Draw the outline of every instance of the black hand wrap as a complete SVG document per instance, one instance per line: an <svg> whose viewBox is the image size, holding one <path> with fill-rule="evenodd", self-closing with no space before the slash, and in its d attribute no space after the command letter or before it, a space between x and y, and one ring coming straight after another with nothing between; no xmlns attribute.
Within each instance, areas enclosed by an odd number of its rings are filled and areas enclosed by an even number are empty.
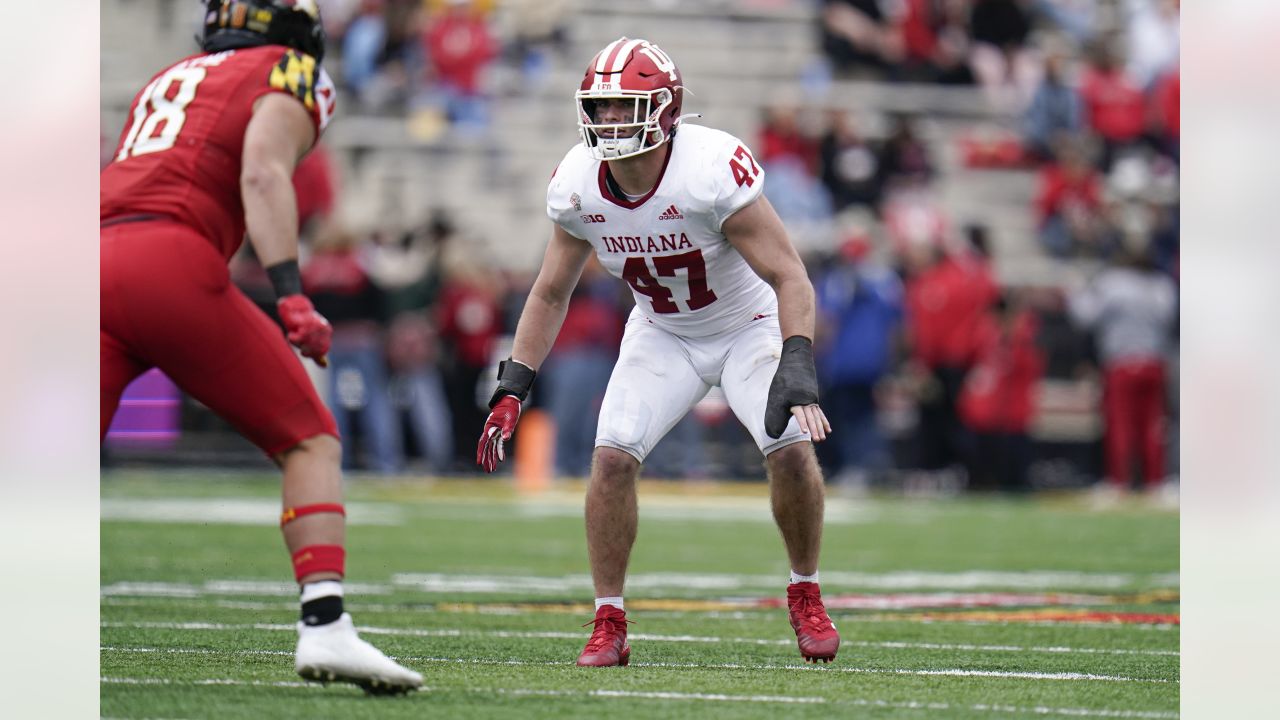
<svg viewBox="0 0 1280 720"><path fill-rule="evenodd" d="M273 287L277 299L302 293L302 286L299 268L298 260L286 260L265 268Z"/></svg>
<svg viewBox="0 0 1280 720"><path fill-rule="evenodd" d="M786 339L783 344L779 366L772 380L768 393L765 420L766 433L772 438L779 438L785 430L792 416L790 407L816 404L818 400L818 386L811 339L797 335Z"/></svg>
<svg viewBox="0 0 1280 720"><path fill-rule="evenodd" d="M515 397L522 403L526 401L529 391L537 373L532 369L517 361L510 359L499 362L498 378L499 383L489 403L491 410L502 397L510 395Z"/></svg>

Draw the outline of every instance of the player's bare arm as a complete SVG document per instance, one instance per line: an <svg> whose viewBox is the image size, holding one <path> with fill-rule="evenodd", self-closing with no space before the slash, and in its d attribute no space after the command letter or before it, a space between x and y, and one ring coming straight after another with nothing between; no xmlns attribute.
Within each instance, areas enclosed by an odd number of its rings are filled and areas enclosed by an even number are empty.
<svg viewBox="0 0 1280 720"><path fill-rule="evenodd" d="M517 326L513 344L512 359L534 370L540 367L548 354L565 318L570 297L593 250L589 243L571 235L558 225L553 225L553 232L538 275L531 289Z"/></svg>
<svg viewBox="0 0 1280 720"><path fill-rule="evenodd" d="M298 262L298 222L292 176L297 163L316 140L316 129L304 105L292 97L274 93L260 97L254 104L254 112L245 132L240 184L248 237L271 280L277 297L277 308L290 342L323 367L328 366L326 358L333 329L302 293Z"/></svg>
<svg viewBox="0 0 1280 720"><path fill-rule="evenodd" d="M529 294L516 330L511 359L500 364L498 386L490 402L491 412L482 431L477 450L477 464L492 473L499 462L505 459L505 441L510 439L538 368L546 358L566 316L570 297L593 250L589 243L571 235L558 225L554 225L552 237L548 245L540 271Z"/></svg>
<svg viewBox="0 0 1280 720"><path fill-rule="evenodd" d="M824 440L832 427L817 402L816 376L812 376L812 343L816 316L814 291L799 255L789 240L784 226L766 197L761 196L725 219L721 231L754 271L773 288L778 300L779 324L784 342L783 359L770 390L771 409L775 395L794 402L788 407L802 430L809 433L815 442ZM772 437L780 436L785 425L785 416L766 419Z"/></svg>
<svg viewBox="0 0 1280 720"><path fill-rule="evenodd" d="M314 143L316 134L314 123L303 105L294 98L277 92L261 96L255 103L253 117L245 131L240 184L248 236L259 259L265 267L297 258L298 222L292 176L298 161Z"/></svg>

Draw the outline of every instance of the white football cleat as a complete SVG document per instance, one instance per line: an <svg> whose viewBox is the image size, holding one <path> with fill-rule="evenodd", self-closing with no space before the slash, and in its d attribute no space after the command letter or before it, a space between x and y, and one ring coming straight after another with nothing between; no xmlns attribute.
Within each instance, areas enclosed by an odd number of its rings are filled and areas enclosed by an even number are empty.
<svg viewBox="0 0 1280 720"><path fill-rule="evenodd" d="M403 694L422 686L422 675L398 664L358 636L350 615L344 612L339 619L329 624L317 626L298 624L299 638L295 659L296 672L305 679L324 683L333 682L352 683L372 695Z"/></svg>

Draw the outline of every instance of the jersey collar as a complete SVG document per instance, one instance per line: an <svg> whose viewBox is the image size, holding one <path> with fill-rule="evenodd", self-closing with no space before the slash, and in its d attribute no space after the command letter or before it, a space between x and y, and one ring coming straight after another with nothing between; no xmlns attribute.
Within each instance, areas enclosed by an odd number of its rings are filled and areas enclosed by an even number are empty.
<svg viewBox="0 0 1280 720"><path fill-rule="evenodd" d="M669 146L658 177L653 186L647 193L633 201L613 192L610 187L607 161L600 161L598 174L599 190L603 198L614 204L627 209L635 209L640 207L654 195L662 182L674 152L674 137L668 142Z"/></svg>

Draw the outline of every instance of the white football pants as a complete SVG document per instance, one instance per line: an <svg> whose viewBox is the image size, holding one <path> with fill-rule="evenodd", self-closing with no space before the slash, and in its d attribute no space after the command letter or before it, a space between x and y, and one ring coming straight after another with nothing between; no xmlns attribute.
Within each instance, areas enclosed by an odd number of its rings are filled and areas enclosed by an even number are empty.
<svg viewBox="0 0 1280 720"><path fill-rule="evenodd" d="M782 339L776 315L767 315L734 330L702 338L685 338L660 329L636 312L627 323L618 358L601 407L595 445L621 449L642 462L656 444L715 385L722 387L729 406L749 432L764 455L793 443L808 440L810 435L801 431L794 416L779 439L770 438L765 431L765 410L770 383L779 363Z"/></svg>

